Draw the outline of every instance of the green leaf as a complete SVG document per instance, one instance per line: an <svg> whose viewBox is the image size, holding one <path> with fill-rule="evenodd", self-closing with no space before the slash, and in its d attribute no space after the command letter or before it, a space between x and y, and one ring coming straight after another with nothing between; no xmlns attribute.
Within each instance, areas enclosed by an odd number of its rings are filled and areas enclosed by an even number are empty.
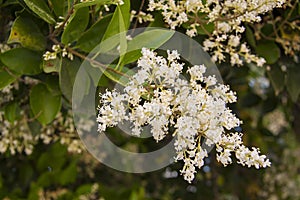
<svg viewBox="0 0 300 200"><path fill-rule="evenodd" d="M274 33L274 28L273 24L269 23L266 23L261 29L261 31L263 34L268 36L269 35Z"/></svg>
<svg viewBox="0 0 300 200"><path fill-rule="evenodd" d="M128 29L130 20L130 2L129 0L125 0L123 5L117 7L117 9L116 9L105 33L102 40L103 41L108 38L115 35ZM125 24L124 25L124 29L123 26L120 26L121 23Z"/></svg>
<svg viewBox="0 0 300 200"><path fill-rule="evenodd" d="M203 26L198 26L197 29L197 33L200 35L207 35L208 33L212 33L214 29L214 24L212 21L211 23L203 24L201 25Z"/></svg>
<svg viewBox="0 0 300 200"><path fill-rule="evenodd" d="M255 48L256 46L256 42L253 31L251 29L249 26L246 26L246 37L248 44Z"/></svg>
<svg viewBox="0 0 300 200"><path fill-rule="evenodd" d="M48 187L55 183L55 176L58 176L58 174L59 173L55 172L46 171L45 173L41 174L38 178L36 182L40 187Z"/></svg>
<svg viewBox="0 0 300 200"><path fill-rule="evenodd" d="M39 173L40 172L44 172L49 170L49 166L51 171L60 171L63 166L66 162L66 158L65 157L67 153L67 148L59 143L53 143L55 144L51 145L51 148L46 151L38 158L36 167ZM55 162L52 161L55 160Z"/></svg>
<svg viewBox="0 0 300 200"><path fill-rule="evenodd" d="M63 63L60 71L59 72L59 82L60 88L64 96L71 102L72 96L73 87L75 79L77 72L80 67L81 63L79 60L80 59L75 58L73 61L71 61L67 59L63 59Z"/></svg>
<svg viewBox="0 0 300 200"><path fill-rule="evenodd" d="M271 81L271 83L274 89L276 95L277 95L284 89L285 81L285 73L281 70L279 66L272 66L272 67L267 73Z"/></svg>
<svg viewBox="0 0 300 200"><path fill-rule="evenodd" d="M84 194L86 194L90 193L92 188L92 184L83 184L85 185L80 185L76 190L76 192L75 192L77 196Z"/></svg>
<svg viewBox="0 0 300 200"><path fill-rule="evenodd" d="M109 23L112 17L112 14L108 14L110 15L107 15L96 23L89 29L84 33L82 35L78 40L77 44L77 48L78 48L86 52L89 52L93 50L101 41L103 37Z"/></svg>
<svg viewBox="0 0 300 200"><path fill-rule="evenodd" d="M77 172L76 161L73 161L69 166L60 173L59 177L59 181L61 185L65 185L75 182L77 176Z"/></svg>
<svg viewBox="0 0 300 200"><path fill-rule="evenodd" d="M44 79L46 85L48 89L51 93L53 96L60 95L61 95L61 91L59 85L59 77L57 76L47 74Z"/></svg>
<svg viewBox="0 0 300 200"><path fill-rule="evenodd" d="M43 71L46 73L59 72L60 69L62 64L62 58L57 57L56 59L47 60L43 60Z"/></svg>
<svg viewBox="0 0 300 200"><path fill-rule="evenodd" d="M95 0L91 1L81 2L75 5L74 8L76 10L80 8L85 7L96 5L104 5L111 2L111 0Z"/></svg>
<svg viewBox="0 0 300 200"><path fill-rule="evenodd" d="M274 43L276 42L270 41L259 41L261 42L257 44L256 51L259 56L261 56L266 59L266 63L269 64L273 64L279 59L280 55L280 51L279 47Z"/></svg>
<svg viewBox="0 0 300 200"><path fill-rule="evenodd" d="M86 95L89 93L91 85L91 77L90 77L88 72L85 67L80 67L80 68L77 73L81 74L79 75L81 76L76 76L76 80L72 86L73 88L76 92L73 93L71 90L71 94L72 102L73 104L75 99L75 104L78 105L82 104ZM86 106L85 104L84 106Z"/></svg>
<svg viewBox="0 0 300 200"><path fill-rule="evenodd" d="M125 54L127 49L127 45L126 32L124 32L128 29L125 29L125 24L123 20L123 16L121 11L119 7L116 8L119 10L119 21L120 35L119 33L120 41L120 57L118 63L116 67L116 69L122 69L123 65L121 65L122 61L124 58L124 54Z"/></svg>
<svg viewBox="0 0 300 200"><path fill-rule="evenodd" d="M23 16L18 16L20 17L17 17L12 26L10 35L8 40L8 44L13 43L20 43L22 46L33 50L42 51L46 48L46 38L41 32L39 28L32 20L28 18Z"/></svg>
<svg viewBox="0 0 300 200"><path fill-rule="evenodd" d="M120 54L118 55L121 55L118 63L117 68L121 66L121 63L127 48L126 31L128 30L130 18L130 0L126 0L122 6L118 5L108 26L102 39L102 41L101 45L96 46L100 48L98 52L94 55L96 56L100 54L101 53L106 52L120 45Z"/></svg>
<svg viewBox="0 0 300 200"><path fill-rule="evenodd" d="M161 13L157 12L158 13L153 13L154 17L154 20L153 21L149 23L148 27L164 27L165 25L165 23L163 17Z"/></svg>
<svg viewBox="0 0 300 200"><path fill-rule="evenodd" d="M72 14L71 20L66 27L62 35L62 39L61 37L62 43L64 43L66 45L71 42L78 40L78 39L87 27L89 20L89 8L86 7L78 9L73 15Z"/></svg>
<svg viewBox="0 0 300 200"><path fill-rule="evenodd" d="M28 163L30 162L24 162L26 163L22 163L22 173L19 173L18 175L18 179L20 183L20 184L25 185L31 182L32 177L33 179L34 172L33 168L31 164Z"/></svg>
<svg viewBox="0 0 300 200"><path fill-rule="evenodd" d="M2 67L0 67L0 89L2 89L8 85L9 85L15 81L18 77L18 75L11 74L8 72Z"/></svg>
<svg viewBox="0 0 300 200"><path fill-rule="evenodd" d="M60 16L64 16L66 10L65 1L59 0L51 0L52 7L56 16L58 17Z"/></svg>
<svg viewBox="0 0 300 200"><path fill-rule="evenodd" d="M3 64L9 68L10 69L18 73L32 75L40 73L42 71L40 67L40 65L42 61L42 56L40 53L24 48L15 48L0 54L0 58Z"/></svg>
<svg viewBox="0 0 300 200"><path fill-rule="evenodd" d="M93 66L89 64L88 67L85 67L85 70L88 75L91 79L95 87L96 86L107 86L107 85L109 81L109 79L105 76L101 76L103 70L101 70L101 69L97 67L93 67Z"/></svg>
<svg viewBox="0 0 300 200"><path fill-rule="evenodd" d="M24 1L29 8L41 18L45 21L50 24L55 24L56 22L52 15L50 10L48 6L44 0L24 0Z"/></svg>
<svg viewBox="0 0 300 200"><path fill-rule="evenodd" d="M28 195L28 199L34 200L38 200L40 199L39 196L39 191L41 190L41 186L38 186L40 185L34 182L32 182L30 186L30 190Z"/></svg>
<svg viewBox="0 0 300 200"><path fill-rule="evenodd" d="M12 102L8 103L5 107L5 116L6 120L7 120L12 123L16 120L19 115L20 111L20 109L17 102Z"/></svg>
<svg viewBox="0 0 300 200"><path fill-rule="evenodd" d="M51 122L55 117L59 111L61 107L61 96L54 96L48 89L46 85L42 84L39 84L34 86L31 90L30 95L30 106L33 113L37 120L44 125L45 125Z"/></svg>
<svg viewBox="0 0 300 200"><path fill-rule="evenodd" d="M100 68L106 77L115 82L118 83L123 86L127 86L126 85L129 81L129 77L130 77L135 74L133 71L126 67L123 67L121 72L124 74L126 74L126 76L119 74L110 70L105 70L105 71L101 68ZM113 68L115 66L109 66L109 68Z"/></svg>
<svg viewBox="0 0 300 200"><path fill-rule="evenodd" d="M141 47L156 49L163 45L166 42L173 36L175 32L170 30L160 29L156 29L152 30L146 31L138 35L128 42L128 52L125 57L122 64L124 65L135 61L139 58L141 57Z"/></svg>
<svg viewBox="0 0 300 200"><path fill-rule="evenodd" d="M296 102L298 100L300 92L300 67L298 66L289 66L287 70L287 77L286 82L287 90L293 102Z"/></svg>

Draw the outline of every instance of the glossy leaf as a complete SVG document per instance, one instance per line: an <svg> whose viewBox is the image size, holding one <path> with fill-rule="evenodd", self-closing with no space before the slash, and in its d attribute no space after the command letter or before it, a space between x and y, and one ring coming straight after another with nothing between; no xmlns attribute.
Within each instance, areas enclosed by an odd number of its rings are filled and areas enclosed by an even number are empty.
<svg viewBox="0 0 300 200"><path fill-rule="evenodd" d="M73 15L71 20L66 27L62 35L62 39L61 37L62 43L64 43L66 45L69 43L79 39L79 38L86 28L88 24L89 20L89 8L85 7L77 10Z"/></svg>
<svg viewBox="0 0 300 200"><path fill-rule="evenodd" d="M130 16L130 1L126 0L123 5L120 6L118 5L115 11L103 37L101 45L98 45L99 50L96 52L94 57L102 53L107 52L116 47L119 45L120 49L120 58L117 66L115 67L123 67L120 65L121 63L127 48L126 33L127 30L129 26Z"/></svg>
<svg viewBox="0 0 300 200"><path fill-rule="evenodd" d="M109 23L112 18L112 14L108 14L110 15L107 15L96 23L84 33L82 35L78 40L77 44L77 48L78 48L86 52L89 52L93 50L101 41L103 37Z"/></svg>
<svg viewBox="0 0 300 200"><path fill-rule="evenodd" d="M31 75L40 73L42 71L40 67L42 60L42 56L40 53L24 48L15 48L0 54L0 58L3 64L9 68L9 69L21 74L26 74Z"/></svg>
<svg viewBox="0 0 300 200"><path fill-rule="evenodd" d="M9 45L11 43L20 43L22 46L33 50L42 51L45 49L46 45L46 38L41 32L38 26L29 18L23 17L24 16L20 16L18 17L17 17L12 26L10 35L8 41Z"/></svg>
<svg viewBox="0 0 300 200"><path fill-rule="evenodd" d="M214 28L214 23L209 23L205 24L202 24L202 26L198 26L197 29L197 33L201 35L208 35L208 34L213 32Z"/></svg>
<svg viewBox="0 0 300 200"><path fill-rule="evenodd" d="M60 69L62 64L62 58L57 57L56 59L47 60L43 60L43 71L46 73L59 72Z"/></svg>
<svg viewBox="0 0 300 200"><path fill-rule="evenodd" d="M123 5L119 6L118 5L118 9L116 9L111 20L105 33L102 40L103 41L108 38L119 33L124 31L127 30L129 26L130 14L130 2L129 0L125 0ZM120 25L120 23L124 23L124 26L125 30Z"/></svg>
<svg viewBox="0 0 300 200"><path fill-rule="evenodd" d="M51 0L51 2L54 12L57 17L62 16L64 16L66 10L65 1L59 0Z"/></svg>
<svg viewBox="0 0 300 200"><path fill-rule="evenodd" d="M61 107L61 96L54 96L48 89L46 85L40 83L40 84L36 85L31 89L30 96L30 106L33 113L37 120L44 125L45 125L51 122L55 117L59 111Z"/></svg>
<svg viewBox="0 0 300 200"><path fill-rule="evenodd" d="M123 20L123 16L121 11L119 7L117 7L117 8L119 12L118 17L119 15L119 23L120 35L119 33L120 41L120 47L119 45L120 57L118 63L116 67L116 69L122 69L123 65L121 64L124 58L124 54L126 53L127 47L126 30L125 25L125 21Z"/></svg>
<svg viewBox="0 0 300 200"><path fill-rule="evenodd" d="M156 49L163 45L166 42L173 36L175 32L170 30L162 29L154 29L152 30L146 31L138 35L128 42L128 52L125 57L122 64L124 65L135 61L141 56L141 48L143 47L147 48Z"/></svg>
<svg viewBox="0 0 300 200"><path fill-rule="evenodd" d="M18 75L12 74L8 72L2 67L0 67L0 89L2 89L8 85L14 82L18 77Z"/></svg>
<svg viewBox="0 0 300 200"><path fill-rule="evenodd" d="M50 24L55 24L56 21L55 20L53 17L51 12L48 6L44 0L24 0L24 1L29 8L41 18L45 21Z"/></svg>

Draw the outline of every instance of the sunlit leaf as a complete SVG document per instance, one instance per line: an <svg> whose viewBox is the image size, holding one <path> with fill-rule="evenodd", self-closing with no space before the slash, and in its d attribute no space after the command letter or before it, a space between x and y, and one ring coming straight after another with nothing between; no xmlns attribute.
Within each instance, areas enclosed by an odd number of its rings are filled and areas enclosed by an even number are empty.
<svg viewBox="0 0 300 200"><path fill-rule="evenodd" d="M103 41L108 38L121 32L128 29L129 25L130 15L130 2L129 0L125 0L123 5L119 6L118 5L118 9L116 9L111 20L105 33L102 40ZM120 26L120 23L124 23L124 27ZM121 14L122 18L120 16Z"/></svg>
<svg viewBox="0 0 300 200"><path fill-rule="evenodd" d="M88 24L89 20L89 9L86 7L85 7L77 10L73 15L70 22L69 22L64 31L61 38L62 42L63 43L67 45L67 44L76 40L79 38L86 28Z"/></svg>
<svg viewBox="0 0 300 200"><path fill-rule="evenodd" d="M124 65L135 61L141 56L141 48L143 47L147 48L156 49L163 45L166 42L173 36L175 32L170 30L162 29L152 29L154 30L149 30L142 33L133 38L132 40L128 42L128 52L125 57L122 64Z"/></svg>

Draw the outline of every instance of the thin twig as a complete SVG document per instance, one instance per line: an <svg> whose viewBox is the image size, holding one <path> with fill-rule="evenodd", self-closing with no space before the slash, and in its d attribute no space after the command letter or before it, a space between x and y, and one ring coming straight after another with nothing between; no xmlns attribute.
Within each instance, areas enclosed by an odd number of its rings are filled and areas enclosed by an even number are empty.
<svg viewBox="0 0 300 200"><path fill-rule="evenodd" d="M75 5L77 1L75 0L72 5L70 9L69 8L68 13L62 24L50 34L50 37L55 36L64 28L67 22L73 13L74 11L74 5Z"/></svg>
<svg viewBox="0 0 300 200"><path fill-rule="evenodd" d="M145 2L145 0L142 0L141 3L141 4L137 13L139 14L143 7ZM137 26L138 22L138 18L136 18L135 22L132 29L135 29Z"/></svg>

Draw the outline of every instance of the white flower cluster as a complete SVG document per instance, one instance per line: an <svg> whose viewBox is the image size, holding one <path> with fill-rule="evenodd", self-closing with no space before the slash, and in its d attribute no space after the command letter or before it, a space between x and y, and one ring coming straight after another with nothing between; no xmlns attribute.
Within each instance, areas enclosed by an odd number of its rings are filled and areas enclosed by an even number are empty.
<svg viewBox="0 0 300 200"><path fill-rule="evenodd" d="M66 57L66 56L71 60L73 60L73 54L67 51L66 47L62 49L60 46L61 45L53 45L52 48L53 52L46 51L44 55L43 56L44 60L51 60L56 59L58 54L61 54L62 57Z"/></svg>
<svg viewBox="0 0 300 200"><path fill-rule="evenodd" d="M260 14L261 15L277 7L281 7L285 2L285 0L226 0L222 1L218 0L209 0L205 1L199 0L181 0L177 1L173 0L150 0L148 10L152 11L157 10L161 10L165 20L173 30L184 23L188 25L187 35L192 37L201 31L209 37L202 43L206 50L212 52L212 58L216 61L225 61L225 54L230 54L230 61L232 65L241 65L244 59L247 62L255 62L258 66L262 66L265 62L265 60L250 53L250 50L245 43L241 43L241 34L245 32L244 22L255 23L261 20ZM213 31L209 30L208 24L211 23L213 27Z"/></svg>
<svg viewBox="0 0 300 200"><path fill-rule="evenodd" d="M24 116L21 120L17 120L13 122L10 122L4 119L4 113L0 111L0 120L3 122L0 126L0 154L4 153L8 151L13 155L25 152L28 156L32 153L36 144L40 141L45 144L52 143L58 141L62 144L68 146L68 152L75 153L82 153L84 148L77 134L73 123L73 119L71 115L68 115L65 119L61 114L55 119L51 125L41 127L39 135L34 136L27 122L28 119L24 112L20 113ZM59 130L59 135L55 134Z"/></svg>
<svg viewBox="0 0 300 200"><path fill-rule="evenodd" d="M34 138L31 133L25 118L21 119L22 120L17 120L12 123L4 119L4 114L2 111L0 114L1 123L0 128L0 154L4 153L8 150L14 156L17 152L22 154L23 150L28 156L32 153L34 142ZM25 113L20 113L23 114Z"/></svg>
<svg viewBox="0 0 300 200"><path fill-rule="evenodd" d="M206 150L201 147L203 141L210 146L216 143L218 152L217 159L225 166L232 162L230 155L234 152L240 164L249 166L255 166L256 168L269 166L271 162L263 155L259 155L259 150L254 148L250 150L242 144L241 134L235 133L226 133L235 127L239 126L241 122L225 104L237 101L235 93L230 90L228 86L222 84L218 84L214 76L203 76L207 68L203 65L196 65L189 68L186 72L191 77L189 81L180 78L184 64L178 62L180 55L175 51L167 51L168 56L167 59L143 47L142 52L142 56L138 61L139 70L132 78L124 89L124 93L119 93L115 91L106 91L106 93L100 95L100 104L98 108L99 113L97 119L99 132L105 131L108 127L112 127L126 120L132 122L132 134L139 136L143 126L150 124L152 137L157 141L164 139L171 129L175 131L171 134L176 138L174 145L177 153L175 160L184 160L184 166L181 172L184 176L184 179L190 182L194 179L196 168L201 168L204 164L204 158L208 156Z"/></svg>
<svg viewBox="0 0 300 200"><path fill-rule="evenodd" d="M29 125L29 121L31 121L25 111L26 109L21 108L24 109L20 111L20 118L13 121L9 121L6 119L6 115L4 111L0 111L0 154L8 152L12 155L19 153L23 153L29 155L34 151L34 146L40 142L47 144L58 141L62 144L68 146L68 151L74 153L82 153L83 149L83 146L81 142L75 129L74 122L71 112L64 115L60 112L51 124L41 127L38 134L34 134L31 129ZM6 105L14 100L14 95L13 97L14 90L19 90L19 82L15 82L15 83L7 86L0 91L1 98L0 99L0 107ZM85 120L78 123L77 130L79 134L84 130L88 130L92 127L94 122ZM39 82L37 80L29 77L24 77L23 82L27 85L33 86ZM25 105L25 102L27 102L28 98L24 97L21 103Z"/></svg>

